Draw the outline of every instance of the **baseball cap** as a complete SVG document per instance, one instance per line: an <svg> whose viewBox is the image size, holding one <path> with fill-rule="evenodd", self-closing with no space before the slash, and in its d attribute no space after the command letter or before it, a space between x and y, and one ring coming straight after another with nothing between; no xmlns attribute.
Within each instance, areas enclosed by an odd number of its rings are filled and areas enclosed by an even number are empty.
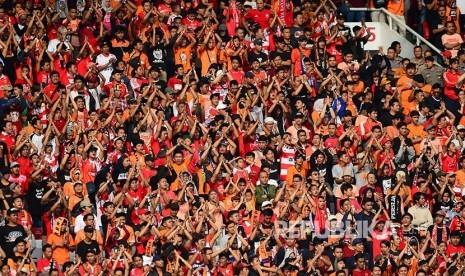
<svg viewBox="0 0 465 276"><path fill-rule="evenodd" d="M174 89L170 87L166 87L168 88L165 88L165 93L168 94L173 94L174 93Z"/></svg>
<svg viewBox="0 0 465 276"><path fill-rule="evenodd" d="M440 210L436 212L435 215L436 216L441 216L446 217L447 214L446 213L444 210Z"/></svg>
<svg viewBox="0 0 465 276"><path fill-rule="evenodd" d="M19 186L21 185L17 183L13 183L9 185L9 189L12 191L18 186Z"/></svg>
<svg viewBox="0 0 465 276"><path fill-rule="evenodd" d="M260 39L255 39L253 43L255 44L253 45L263 45L263 41Z"/></svg>
<svg viewBox="0 0 465 276"><path fill-rule="evenodd" d="M11 215L12 214L17 213L20 211L18 209L13 207L13 208L8 209L7 211L7 215Z"/></svg>
<svg viewBox="0 0 465 276"><path fill-rule="evenodd" d="M114 69L111 74L111 76L116 75L114 74L120 73L121 75L122 71L121 70L115 69Z"/></svg>
<svg viewBox="0 0 465 276"><path fill-rule="evenodd" d="M91 233L93 233L94 229L92 226L88 225L84 227L84 232Z"/></svg>
<svg viewBox="0 0 465 276"><path fill-rule="evenodd" d="M73 187L77 185L83 185L81 181L76 181L73 185Z"/></svg>
<svg viewBox="0 0 465 276"><path fill-rule="evenodd" d="M352 241L352 245L354 246L358 244L362 243L365 241L361 238L357 238Z"/></svg>
<svg viewBox="0 0 465 276"><path fill-rule="evenodd" d="M264 201L261 206L261 208L263 208L271 205L273 204L269 201Z"/></svg>
<svg viewBox="0 0 465 276"><path fill-rule="evenodd" d="M19 166L21 165L17 162L13 162L10 164L10 168L13 168L17 166Z"/></svg>
<svg viewBox="0 0 465 276"><path fill-rule="evenodd" d="M137 214L140 215L150 213L150 211L144 208L142 209L137 210Z"/></svg>
<svg viewBox="0 0 465 276"><path fill-rule="evenodd" d="M434 125L432 124L428 124L425 128L426 132L427 131L434 128Z"/></svg>
<svg viewBox="0 0 465 276"><path fill-rule="evenodd" d="M302 36L299 36L298 40L299 42L302 41L307 41L308 40L306 36L304 35L300 35Z"/></svg>
<svg viewBox="0 0 465 276"><path fill-rule="evenodd" d="M334 215L329 215L328 217L328 221L338 220L336 219L338 218Z"/></svg>
<svg viewBox="0 0 465 276"><path fill-rule="evenodd" d="M110 43L107 41L103 41L100 46L100 48L102 48L106 46L110 47Z"/></svg>
<svg viewBox="0 0 465 276"><path fill-rule="evenodd" d="M387 84L391 83L391 81L389 79L385 78L384 77L381 81L380 86L383 86Z"/></svg>
<svg viewBox="0 0 465 276"><path fill-rule="evenodd" d="M271 117L267 117L264 119L264 123L266 124L271 123L275 123L275 120Z"/></svg>
<svg viewBox="0 0 465 276"><path fill-rule="evenodd" d="M465 126L463 125L458 125L457 128L458 131L463 130L465 130Z"/></svg>
<svg viewBox="0 0 465 276"><path fill-rule="evenodd" d="M245 77L248 78L246 77L250 78L254 78L255 75L251 72L249 71L245 73Z"/></svg>
<svg viewBox="0 0 465 276"><path fill-rule="evenodd" d="M343 13L339 12L338 14L337 12L336 18L339 19L345 19L345 17Z"/></svg>
<svg viewBox="0 0 465 276"><path fill-rule="evenodd" d="M223 30L227 30L227 28L225 24L220 24L218 28L218 30L221 30L219 31Z"/></svg>
<svg viewBox="0 0 465 276"><path fill-rule="evenodd" d="M446 175L443 171L439 171L436 173L436 177L441 177Z"/></svg>
<svg viewBox="0 0 465 276"><path fill-rule="evenodd" d="M81 208L86 207L92 207L93 205L88 201L87 201L84 200L80 202L80 206Z"/></svg>
<svg viewBox="0 0 465 276"><path fill-rule="evenodd" d="M295 118L303 118L304 116L301 112L297 112L299 113L296 113Z"/></svg>
<svg viewBox="0 0 465 276"><path fill-rule="evenodd" d="M162 256L160 255L154 255L153 258L153 262L162 260Z"/></svg>

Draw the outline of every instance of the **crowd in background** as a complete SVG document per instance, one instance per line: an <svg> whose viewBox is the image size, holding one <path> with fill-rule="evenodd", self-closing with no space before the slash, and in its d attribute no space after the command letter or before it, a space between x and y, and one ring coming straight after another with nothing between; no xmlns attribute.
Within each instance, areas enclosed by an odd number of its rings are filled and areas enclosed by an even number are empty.
<svg viewBox="0 0 465 276"><path fill-rule="evenodd" d="M457 276L465 273L465 85L464 20L455 0L302 0L211 0L0 0L0 275L83 275L87 276L224 275L360 275ZM386 14L378 9L385 8L390 14L425 35L442 53L417 45L411 54L403 51L399 40L371 52L363 49L373 36L365 21L385 21ZM395 30L404 35L405 25L396 23ZM346 22L358 23L348 28ZM353 8L373 8L367 11Z"/></svg>

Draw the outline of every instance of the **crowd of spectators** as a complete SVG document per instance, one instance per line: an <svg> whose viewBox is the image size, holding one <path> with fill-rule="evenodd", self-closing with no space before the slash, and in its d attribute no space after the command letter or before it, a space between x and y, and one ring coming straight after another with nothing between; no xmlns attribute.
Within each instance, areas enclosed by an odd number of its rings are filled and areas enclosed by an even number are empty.
<svg viewBox="0 0 465 276"><path fill-rule="evenodd" d="M465 29L455 0L412 1L396 0L275 0L267 1L219 0L0 0L0 276L51 275L55 276L256 275L405 275L412 276L443 275L456 276L465 274L465 85L465 46L461 32ZM385 8L399 20L430 29L432 43L443 51L440 55L416 45L413 53L404 53L398 40L371 53L363 48L373 35L364 21L380 21L385 12L353 10L358 7ZM351 29L345 22L359 22ZM404 24L398 24L400 34L405 31Z"/></svg>

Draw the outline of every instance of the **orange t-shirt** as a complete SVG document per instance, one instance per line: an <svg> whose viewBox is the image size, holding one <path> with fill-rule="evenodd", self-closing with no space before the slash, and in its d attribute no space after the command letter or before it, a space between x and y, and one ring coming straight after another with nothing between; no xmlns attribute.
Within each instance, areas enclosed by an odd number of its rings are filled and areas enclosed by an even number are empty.
<svg viewBox="0 0 465 276"><path fill-rule="evenodd" d="M413 80L414 79L407 77L409 76L402 76L397 82L397 86L396 84L397 89L401 96L401 106L403 107L407 107L409 103L408 99L410 95L413 91L412 91L411 87Z"/></svg>
<svg viewBox="0 0 465 276"><path fill-rule="evenodd" d="M425 130L424 129L423 125L419 124L421 125L416 126L412 124L407 125L407 127L409 130L410 131L408 137L409 138L413 139L414 135L417 138L424 138L426 135L427 134ZM420 144L422 143L415 143L414 146L416 154L419 154L421 150L420 149Z"/></svg>
<svg viewBox="0 0 465 276"><path fill-rule="evenodd" d="M170 186L170 190L173 191L177 190L179 187L179 176L182 171L187 171L188 169L189 164L190 160L187 158L185 158L183 163L179 165L173 162L172 165L173 169L176 171L177 175L178 175L176 179Z"/></svg>
<svg viewBox="0 0 465 276"><path fill-rule="evenodd" d="M56 260L58 264L62 265L66 262L70 261L70 250L64 247L57 247L53 250L52 254L52 258ZM52 234L47 237L47 243L53 246L54 245L61 243L65 241L66 236L69 242L69 246L73 246L75 245L74 240L70 234L66 233L63 237L57 236L56 234Z"/></svg>
<svg viewBox="0 0 465 276"><path fill-rule="evenodd" d="M399 16L404 16L404 0L389 0L387 7L387 10L392 13Z"/></svg>
<svg viewBox="0 0 465 276"><path fill-rule="evenodd" d="M294 64L294 76L303 74L302 73L302 61L303 57L309 57L311 52L311 50L310 49L306 49L301 52L300 48L296 48L292 50L291 57L291 63Z"/></svg>
<svg viewBox="0 0 465 276"><path fill-rule="evenodd" d="M186 73L192 68L191 63L191 61L192 47L189 45L185 47L176 47L175 50L175 63L176 65L180 64L183 65L184 73Z"/></svg>
<svg viewBox="0 0 465 276"><path fill-rule="evenodd" d="M99 230L95 230L91 239L97 241L97 242L99 245L103 245L103 240L101 232ZM75 239L75 244L77 244L83 240L85 239L85 234L84 229L81 229L81 230L77 232Z"/></svg>
<svg viewBox="0 0 465 276"><path fill-rule="evenodd" d="M218 63L218 49L219 48L215 47L214 48L210 50L204 49L206 50L199 50L198 52L201 60L202 66L201 74L204 76L208 74L208 70L211 64L216 63Z"/></svg>

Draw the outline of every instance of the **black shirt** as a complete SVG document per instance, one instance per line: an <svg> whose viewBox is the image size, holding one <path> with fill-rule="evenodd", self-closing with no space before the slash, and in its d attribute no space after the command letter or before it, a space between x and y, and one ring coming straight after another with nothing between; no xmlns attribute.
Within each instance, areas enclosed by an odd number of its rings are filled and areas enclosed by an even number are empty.
<svg viewBox="0 0 465 276"><path fill-rule="evenodd" d="M248 54L248 58L249 64L251 64L253 60L257 59L260 63L266 62L268 60L268 56L265 53L261 52L257 53L254 51L252 51L252 52Z"/></svg>
<svg viewBox="0 0 465 276"><path fill-rule="evenodd" d="M157 45L153 46L149 43L147 41L144 45L145 53L146 51L151 66L162 69L162 70L166 71L166 63L167 59L165 51L165 48L163 43L158 43Z"/></svg>
<svg viewBox="0 0 465 276"><path fill-rule="evenodd" d="M83 240L77 244L76 253L79 255L83 262L87 262L86 255L89 250L92 250L96 255L100 254L100 249L98 244L97 241L93 240L92 239L90 243L88 243L84 240Z"/></svg>
<svg viewBox="0 0 465 276"><path fill-rule="evenodd" d="M38 183L34 182L30 182L29 188L27 194L27 201L28 209L31 215L36 215L41 216L43 213L41 201L42 198L45 193L45 189L47 185L46 181L42 181Z"/></svg>
<svg viewBox="0 0 465 276"><path fill-rule="evenodd" d="M19 225L11 226L7 224L7 225L0 227L0 243L5 253L7 258L11 258L15 256L14 249L16 245L16 240L19 239L23 239L23 240L27 237L27 233L22 225Z"/></svg>

